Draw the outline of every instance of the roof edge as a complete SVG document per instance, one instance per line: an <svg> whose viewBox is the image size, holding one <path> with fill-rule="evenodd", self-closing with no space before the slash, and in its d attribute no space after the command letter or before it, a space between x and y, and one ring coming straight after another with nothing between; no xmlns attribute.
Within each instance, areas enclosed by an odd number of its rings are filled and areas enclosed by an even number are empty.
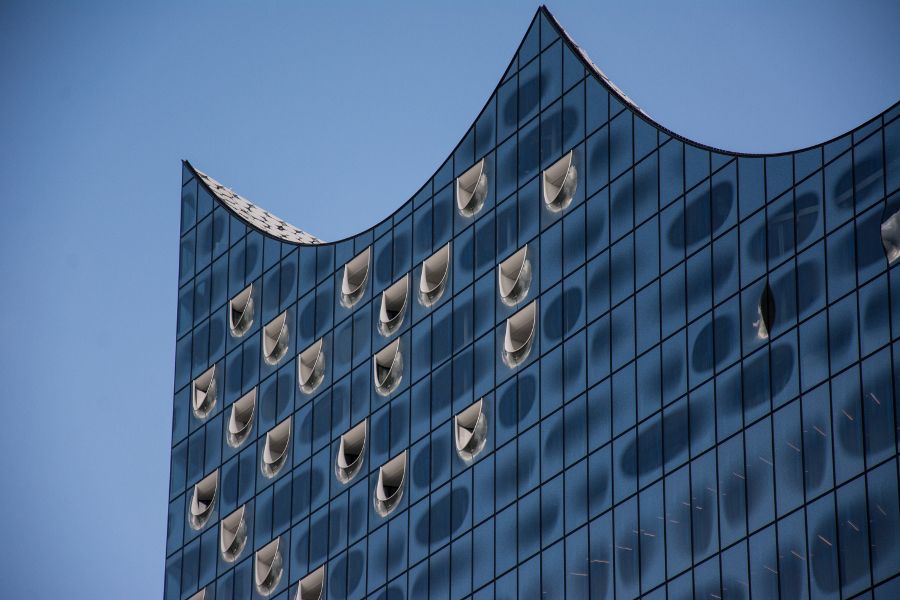
<svg viewBox="0 0 900 600"><path fill-rule="evenodd" d="M183 160L183 164L192 172L199 183L230 213L251 228L263 234L281 241L301 245L318 245L326 242L294 226L253 203L198 169L187 160Z"/></svg>
<svg viewBox="0 0 900 600"><path fill-rule="evenodd" d="M581 59L586 68L597 77L606 90L648 123L670 137L699 148L710 151L737 157L758 158L782 156L801 152L836 141L873 122L900 105L900 99L862 123L844 132L822 141L797 148L775 152L753 153L743 152L725 149L702 143L677 133L657 121L637 105L635 101L622 91L593 61L584 49L576 43L574 39L563 27L546 5L541 5L537 12L543 14L554 27L560 36Z"/></svg>

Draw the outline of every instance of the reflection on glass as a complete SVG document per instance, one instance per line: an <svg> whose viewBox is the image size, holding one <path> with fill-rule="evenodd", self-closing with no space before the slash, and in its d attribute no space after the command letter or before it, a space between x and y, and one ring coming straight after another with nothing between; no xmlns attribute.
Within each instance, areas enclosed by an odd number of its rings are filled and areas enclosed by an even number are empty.
<svg viewBox="0 0 900 600"><path fill-rule="evenodd" d="M253 292L253 284L251 284L229 301L229 325L232 336L239 337L244 335L251 326L253 322L254 306L252 294Z"/></svg>
<svg viewBox="0 0 900 600"><path fill-rule="evenodd" d="M480 399L454 417L454 435L457 454L465 461L470 461L484 448L487 434L487 421L484 412L484 399Z"/></svg>
<svg viewBox="0 0 900 600"><path fill-rule="evenodd" d="M530 261L528 259L528 246L525 245L498 266L498 283L500 296L503 303L509 306L514 305L526 297L530 287L532 273Z"/></svg>
<svg viewBox="0 0 900 600"><path fill-rule="evenodd" d="M283 561L280 549L280 536L256 552L254 563L255 571L255 582L257 591L264 596L269 596L277 587L281 579L283 571Z"/></svg>
<svg viewBox="0 0 900 600"><path fill-rule="evenodd" d="M263 355L266 362L270 364L275 364L283 357L287 350L288 342L287 312L285 311L274 319L264 327L263 336Z"/></svg>
<svg viewBox="0 0 900 600"><path fill-rule="evenodd" d="M760 297L757 308L757 318L752 325L756 331L757 338L761 340L768 339L775 318L776 310L773 292L767 280L764 290Z"/></svg>
<svg viewBox="0 0 900 600"><path fill-rule="evenodd" d="M335 465L335 473L338 480L345 484L351 481L360 470L363 463L363 456L365 451L367 436L367 420L363 420L340 437L339 447Z"/></svg>
<svg viewBox="0 0 900 600"><path fill-rule="evenodd" d="M291 431L292 417L289 417L265 434L266 435L263 453L261 460L261 468L263 475L267 478L272 478L279 472L286 462L288 454Z"/></svg>
<svg viewBox="0 0 900 600"><path fill-rule="evenodd" d="M383 396L390 394L399 384L402 378L403 365L402 354L400 350L400 339L398 338L373 356L373 369L375 388L378 393Z"/></svg>
<svg viewBox="0 0 900 600"><path fill-rule="evenodd" d="M384 336L389 336L400 328L403 322L409 293L408 274L382 292L381 305L379 315L379 332Z"/></svg>
<svg viewBox="0 0 900 600"><path fill-rule="evenodd" d="M202 529L209 519L212 513L217 498L219 473L218 469L194 485L193 493L190 504L189 522L192 529L197 530Z"/></svg>
<svg viewBox="0 0 900 600"><path fill-rule="evenodd" d="M537 310L537 301L532 301L531 303L506 320L506 326L503 353L504 363L511 368L521 364L528 356L532 347L536 328Z"/></svg>
<svg viewBox="0 0 900 600"><path fill-rule="evenodd" d="M574 164L574 151L569 151L566 155L543 172L543 191L544 203L551 211L556 212L563 210L569 205L575 192L577 184L577 171Z"/></svg>
<svg viewBox="0 0 900 600"><path fill-rule="evenodd" d="M341 304L346 307L351 307L358 302L364 293L366 284L368 280L370 261L371 245L344 265L341 293Z"/></svg>
<svg viewBox="0 0 900 600"><path fill-rule="evenodd" d="M227 562L235 562L246 545L247 537L247 528L245 518L245 513L246 505L242 505L239 509L223 519L220 524L220 548L223 559Z"/></svg>
<svg viewBox="0 0 900 600"><path fill-rule="evenodd" d="M423 262L419 285L419 300L423 306L432 306L439 300L447 286L451 252L451 243L447 244Z"/></svg>
<svg viewBox="0 0 900 600"><path fill-rule="evenodd" d="M374 504L376 512L383 517L391 513L397 506L402 498L407 464L407 451L405 451L389 461L379 468L378 478L374 498Z"/></svg>
<svg viewBox="0 0 900 600"><path fill-rule="evenodd" d="M485 172L485 160L482 159L456 179L456 190L457 206L461 215L469 217L475 215L481 208L487 193L488 185L487 176Z"/></svg>
<svg viewBox="0 0 900 600"><path fill-rule="evenodd" d="M247 438L251 432L256 403L257 388L253 389L233 403L228 423L227 440L229 446L235 448L241 445Z"/></svg>
<svg viewBox="0 0 900 600"><path fill-rule="evenodd" d="M215 405L217 393L216 374L216 366L214 365L192 382L192 409L195 416L199 419L205 419L210 413Z"/></svg>
<svg viewBox="0 0 900 600"><path fill-rule="evenodd" d="M320 384L324 378L325 360L323 339L320 338L310 346L301 352L298 358L298 383L301 390L307 394L311 394Z"/></svg>
<svg viewBox="0 0 900 600"><path fill-rule="evenodd" d="M897 211L884 220L881 226L881 237L889 264L894 264L900 257L900 211Z"/></svg>
<svg viewBox="0 0 900 600"><path fill-rule="evenodd" d="M326 572L324 564L317 569L299 581L297 592L295 600L320 600L324 594Z"/></svg>

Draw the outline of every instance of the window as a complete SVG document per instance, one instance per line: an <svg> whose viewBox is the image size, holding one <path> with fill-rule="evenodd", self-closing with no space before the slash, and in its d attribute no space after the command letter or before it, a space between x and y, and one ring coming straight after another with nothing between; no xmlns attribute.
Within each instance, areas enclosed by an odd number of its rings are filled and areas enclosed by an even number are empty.
<svg viewBox="0 0 900 600"><path fill-rule="evenodd" d="M373 356L373 368L376 391L382 396L386 396L398 386L401 380L403 367L402 355L400 351L400 339L397 339Z"/></svg>
<svg viewBox="0 0 900 600"><path fill-rule="evenodd" d="M277 425L266 434L265 444L261 464L262 473L268 478L274 477L281 469L286 462L287 458L291 433L291 428L292 418L289 417Z"/></svg>
<svg viewBox="0 0 900 600"><path fill-rule="evenodd" d="M767 280L764 290L760 297L757 309L758 318L753 324L758 339L763 340L768 339L772 327L774 323L776 306L775 308L774 294Z"/></svg>
<svg viewBox="0 0 900 600"><path fill-rule="evenodd" d="M359 254L345 264L343 272L343 278L341 290L341 304L346 307L351 307L358 302L364 293L369 274L371 246L369 246Z"/></svg>
<svg viewBox="0 0 900 600"><path fill-rule="evenodd" d="M338 480L345 484L351 481L360 470L362 466L367 436L367 420L363 420L341 436L335 466L335 473Z"/></svg>
<svg viewBox="0 0 900 600"><path fill-rule="evenodd" d="M531 303L507 319L503 351L503 360L506 365L512 368L520 364L527 358L533 343L536 326L536 300Z"/></svg>
<svg viewBox="0 0 900 600"><path fill-rule="evenodd" d="M237 400L232 404L230 417L228 422L227 437L227 443L234 448L239 447L248 437L252 429L252 425L255 412L257 390L255 388Z"/></svg>
<svg viewBox="0 0 900 600"><path fill-rule="evenodd" d="M283 357L287 350L288 344L288 332L287 313L286 310L264 327L263 336L263 355L266 362L270 364L275 364Z"/></svg>
<svg viewBox="0 0 900 600"><path fill-rule="evenodd" d="M323 565L300 580L297 593L296 600L319 600L323 597L325 578L325 565Z"/></svg>
<svg viewBox="0 0 900 600"><path fill-rule="evenodd" d="M485 171L485 160L482 159L456 179L456 190L457 204L460 214L467 217L473 216L481 209L488 190L487 175Z"/></svg>
<svg viewBox="0 0 900 600"><path fill-rule="evenodd" d="M220 522L220 547L222 556L225 561L230 563L235 562L246 545L247 537L247 528L245 518L245 513L246 505L243 505Z"/></svg>
<svg viewBox="0 0 900 600"><path fill-rule="evenodd" d="M195 594L191 596L188 600L205 600L206 596L206 589L204 588Z"/></svg>
<svg viewBox="0 0 900 600"><path fill-rule="evenodd" d="M485 447L487 432L487 421L484 409L484 402L482 398L454 416L454 434L457 454L465 461L470 461Z"/></svg>
<svg viewBox="0 0 900 600"><path fill-rule="evenodd" d="M889 265L894 264L900 257L900 211L897 211L884 220L881 226L881 236Z"/></svg>
<svg viewBox="0 0 900 600"><path fill-rule="evenodd" d="M384 517L391 513L397 506L402 498L407 459L407 450L403 452L380 467L374 500L375 510L380 516Z"/></svg>
<svg viewBox="0 0 900 600"><path fill-rule="evenodd" d="M325 361L323 339L321 338L300 353L298 363L298 381L300 389L306 394L310 394L317 388L324 378Z"/></svg>
<svg viewBox="0 0 900 600"><path fill-rule="evenodd" d="M553 212L558 212L565 209L571 201L577 187L577 172L574 162L574 151L570 152L543 172L543 195L546 206Z"/></svg>
<svg viewBox="0 0 900 600"><path fill-rule="evenodd" d="M253 292L253 285L251 284L229 301L229 325L232 336L241 337L248 331L253 322L254 311Z"/></svg>
<svg viewBox="0 0 900 600"><path fill-rule="evenodd" d="M392 285L382 292L381 304L378 329L383 336L389 336L400 328L403 322L407 304L409 286L408 281L409 277L407 273L403 278Z"/></svg>
<svg viewBox="0 0 900 600"><path fill-rule="evenodd" d="M217 470L212 473L201 480L194 486L192 498L190 504L189 522L192 529L197 530L202 529L209 519L212 513L217 496L219 471Z"/></svg>
<svg viewBox="0 0 900 600"><path fill-rule="evenodd" d="M194 415L199 419L203 419L207 417L215 406L217 386L216 383L216 367L214 365L192 382L192 407Z"/></svg>
<svg viewBox="0 0 900 600"><path fill-rule="evenodd" d="M498 266L498 281L500 297L504 304L511 306L524 299L529 291L532 274L530 262L528 258L528 246L526 245L517 251Z"/></svg>
<svg viewBox="0 0 900 600"><path fill-rule="evenodd" d="M448 243L423 262L419 287L419 301L426 307L431 306L439 300L446 287L448 277L451 252L451 244Z"/></svg>
<svg viewBox="0 0 900 600"><path fill-rule="evenodd" d="M283 561L280 550L280 536L257 551L255 557L255 581L257 590L261 595L266 596L270 595L277 587L280 581L283 570Z"/></svg>

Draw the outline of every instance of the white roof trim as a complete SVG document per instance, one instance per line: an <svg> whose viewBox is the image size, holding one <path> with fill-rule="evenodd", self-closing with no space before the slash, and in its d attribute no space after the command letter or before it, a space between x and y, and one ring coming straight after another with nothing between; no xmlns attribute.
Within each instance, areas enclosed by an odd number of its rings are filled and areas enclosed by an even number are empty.
<svg viewBox="0 0 900 600"><path fill-rule="evenodd" d="M308 233L301 230L254 204L223 185L211 177L191 166L201 182L213 193L215 197L240 219L253 228L283 241L298 244L322 244L322 240Z"/></svg>

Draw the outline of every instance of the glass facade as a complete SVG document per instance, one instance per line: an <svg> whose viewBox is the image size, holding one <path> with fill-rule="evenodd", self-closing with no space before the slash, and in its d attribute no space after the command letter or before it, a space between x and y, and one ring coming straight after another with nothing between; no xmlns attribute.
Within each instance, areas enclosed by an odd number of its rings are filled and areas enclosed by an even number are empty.
<svg viewBox="0 0 900 600"><path fill-rule="evenodd" d="M798 152L767 156L737 155L688 142L651 121L596 70L542 7L495 92L450 157L421 190L385 221L350 239L326 244L276 219L185 163L183 171L180 271L165 599L450 598L900 598L900 508L896 398L900 393L900 104L839 139Z"/></svg>

